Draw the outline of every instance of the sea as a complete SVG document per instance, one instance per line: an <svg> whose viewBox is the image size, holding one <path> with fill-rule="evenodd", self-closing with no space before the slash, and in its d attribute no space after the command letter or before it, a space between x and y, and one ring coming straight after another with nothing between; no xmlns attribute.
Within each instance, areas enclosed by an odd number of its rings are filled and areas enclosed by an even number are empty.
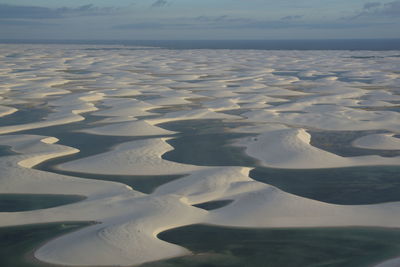
<svg viewBox="0 0 400 267"><path fill-rule="evenodd" d="M148 47L155 47L169 49L239 49L262 50L353 50L383 51L394 50L400 50L400 39L326 39L320 40L316 39L310 40L28 40L24 40L0 39L0 43L47 44L80 44L103 45L145 46Z"/></svg>

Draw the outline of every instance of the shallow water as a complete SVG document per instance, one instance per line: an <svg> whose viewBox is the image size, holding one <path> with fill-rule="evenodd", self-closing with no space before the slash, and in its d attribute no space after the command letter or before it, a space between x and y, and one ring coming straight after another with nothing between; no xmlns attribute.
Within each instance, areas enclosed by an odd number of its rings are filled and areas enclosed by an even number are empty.
<svg viewBox="0 0 400 267"><path fill-rule="evenodd" d="M194 136L184 136L166 141L175 148L175 149L163 155L163 159L165 159L177 162L202 166L255 166L256 161L250 157L246 156L244 153L244 148L229 146L228 145L235 139L246 136L245 134L235 134L224 133L220 134L201 134Z"/></svg>
<svg viewBox="0 0 400 267"><path fill-rule="evenodd" d="M39 105L33 106L22 105L18 105L12 106L18 109L19 110L14 113L3 117L0 117L0 125L2 126L17 125L25 123L29 123L33 122L42 121L44 117L45 117L49 114L50 110L50 109L45 106L41 106L39 103Z"/></svg>
<svg viewBox="0 0 400 267"><path fill-rule="evenodd" d="M110 150L115 146L122 143L131 141L157 137L158 136L144 137L115 136L97 135L72 131L78 129L82 123L78 123L78 125L74 124L63 126L59 126L51 127L51 129L39 129L28 131L26 133L39 134L43 134L48 131L52 136L57 137L60 141L57 143L60 144L79 149L79 153L48 160L35 166L35 169L73 176L99 180L112 181L122 183L132 187L135 190L145 193L151 193L160 185L182 177L182 175L168 175L138 176L133 173L130 175L112 175L92 174L66 171L60 170L55 167L58 165L70 161L79 159L106 152Z"/></svg>
<svg viewBox="0 0 400 267"><path fill-rule="evenodd" d="M232 200L221 200L217 201L212 201L196 204L192 206L199 208L206 210L213 210L221 208L226 206L233 202Z"/></svg>
<svg viewBox="0 0 400 267"><path fill-rule="evenodd" d="M51 168L51 167L45 169L39 166L38 169L43 170L47 170L55 173L77 177L98 180L110 181L125 184L131 187L135 190L148 194L152 193L155 189L161 185L183 177L184 175L140 175L142 176L134 175L112 175L96 174L73 172L60 170Z"/></svg>
<svg viewBox="0 0 400 267"><path fill-rule="evenodd" d="M400 166L371 166L369 167L332 168L322 169L297 169L289 170L258 167L250 172L250 177L258 181L273 185L284 191L297 195L325 202L346 205L371 204L395 201L400 201Z"/></svg>
<svg viewBox="0 0 400 267"><path fill-rule="evenodd" d="M11 150L9 146L6 146L0 145L0 157L7 156L9 156L17 154L17 153Z"/></svg>
<svg viewBox="0 0 400 267"><path fill-rule="evenodd" d="M168 130L181 132L177 137L166 141L175 149L164 154L161 158L173 161L183 163L204 166L255 166L256 160L246 155L243 148L232 146L230 145L234 140L242 137L249 136L249 134L231 133L228 131L232 128L245 125L244 123L240 123L224 122L220 120L193 120L189 121L183 121L159 124L159 126Z"/></svg>
<svg viewBox="0 0 400 267"><path fill-rule="evenodd" d="M8 227L0 227L0 265L6 267L28 267L49 266L53 266L55 265L44 264L40 263L34 259L32 253L35 248L44 242L66 233L77 230L82 227L90 225L92 223L84 222L67 222L63 223L55 223Z"/></svg>
<svg viewBox="0 0 400 267"><path fill-rule="evenodd" d="M0 194L0 212L13 212L28 211L33 210L50 208L74 203L85 199L85 197L72 195L60 195L38 194Z"/></svg>
<svg viewBox="0 0 400 267"><path fill-rule="evenodd" d="M190 266L196 267L205 266L240 266L257 267L262 266L271 267L319 266L348 267L369 266L400 254L400 230L396 229L372 228L328 228L258 229L234 228L205 225L192 225L162 232L158 235L160 239L180 245L193 251L194 255L141 265L148 267L154 267L163 266L167 267Z"/></svg>
<svg viewBox="0 0 400 267"><path fill-rule="evenodd" d="M352 146L352 142L361 137L371 134L386 133L382 130L371 130L369 131L307 131L311 136L311 140L310 144L314 146L338 155L345 157L349 157L371 155L379 155L383 157L394 157L400 155L400 150L385 150L367 149L359 148Z"/></svg>

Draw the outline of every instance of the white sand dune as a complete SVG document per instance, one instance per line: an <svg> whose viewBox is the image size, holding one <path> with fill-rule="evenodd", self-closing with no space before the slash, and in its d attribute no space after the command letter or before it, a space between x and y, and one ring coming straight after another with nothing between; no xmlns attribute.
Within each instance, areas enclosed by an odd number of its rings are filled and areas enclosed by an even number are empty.
<svg viewBox="0 0 400 267"><path fill-rule="evenodd" d="M374 135L369 135L361 137L355 140L352 144L352 145L356 147L369 149L388 150L400 150L400 138L396 138L393 134L372 134Z"/></svg>
<svg viewBox="0 0 400 267"><path fill-rule="evenodd" d="M253 94L245 94L237 97L237 103L251 103L255 102L272 103L284 102L288 102L288 100L283 98L273 97L266 96L261 94L257 94L251 93Z"/></svg>
<svg viewBox="0 0 400 267"><path fill-rule="evenodd" d="M2 171L0 175L1 191L9 193L26 193L79 194L87 196L86 200L77 203L56 208L25 212L0 213L0 226L46 222L69 221L98 221L102 223L84 229L67 236L54 240L46 245L36 253L36 257L53 263L77 265L128 265L170 257L189 254L184 248L161 241L156 238L157 233L165 229L176 227L199 221L205 212L183 204L174 197L166 196L162 198L152 197L146 197L140 193L132 191L129 187L115 183L93 180L82 179L35 170L28 168L47 159L76 152L76 150L66 147L53 144L57 139L38 136L1 136L0 144L8 144L15 152L27 154L24 156L11 156L1 162L0 167ZM153 253L161 249L163 253ZM31 164L20 164L25 161ZM79 244L75 243L78 237Z"/></svg>
<svg viewBox="0 0 400 267"><path fill-rule="evenodd" d="M239 109L240 107L236 102L235 100L231 99L219 99L215 100L204 102L203 106L208 108L209 110L214 111L218 111L235 109Z"/></svg>
<svg viewBox="0 0 400 267"><path fill-rule="evenodd" d="M54 88L48 88L39 86L38 88L32 88L31 84L33 84L31 80L28 84L22 87L14 88L13 92L15 90L21 91L20 92L19 97L22 99L28 99L26 100L37 99L41 99L45 97L56 95L62 95L67 94L71 91L62 89ZM34 84L36 82L34 81L33 81Z"/></svg>
<svg viewBox="0 0 400 267"><path fill-rule="evenodd" d="M236 97L238 94L235 93L230 90L220 90L213 88L213 90L206 90L198 91L197 94L200 95L207 97L215 98L232 97ZM221 87L221 85L218 86Z"/></svg>
<svg viewBox="0 0 400 267"><path fill-rule="evenodd" d="M276 97L295 96L303 96L308 94L300 91L296 91L283 88L275 87L265 87L257 90L256 91L256 92L272 97Z"/></svg>
<svg viewBox="0 0 400 267"><path fill-rule="evenodd" d="M182 174L189 173L195 170L201 169L205 167L177 163L162 159L161 156L174 148L166 143L167 138L152 138L150 139L138 140L125 143L118 145L111 151L81 159L68 162L57 166L57 169L77 172L90 173L124 175L153 175Z"/></svg>
<svg viewBox="0 0 400 267"><path fill-rule="evenodd" d="M144 197L141 193L132 191L129 187L115 183L82 179L49 173L26 168L39 163L38 156L43 161L46 154L48 159L60 156L62 150L73 152L68 148L52 144L54 139L35 136L2 136L0 143L10 145L14 151L26 154L30 156L12 156L2 160L0 166L1 172L0 177L1 191L8 193L24 193L79 194L87 196L86 200L77 203L56 208L35 211L23 212L0 213L0 226L46 222L69 221L98 221L102 223L84 229L80 231L52 241L37 252L36 257L53 263L77 265L129 265L173 256L177 256L190 253L182 248L156 239L157 231L190 223L204 213L194 208L184 205L169 196L162 199ZM165 251L162 253L153 253L159 250ZM32 162L28 165L20 162ZM80 242L76 243L77 238Z"/></svg>
<svg viewBox="0 0 400 267"><path fill-rule="evenodd" d="M125 88L121 88L123 89L114 89L102 90L101 93L102 93L107 97L117 97L130 96L134 96L141 95L141 94L140 90L135 89L131 88L132 89Z"/></svg>
<svg viewBox="0 0 400 267"><path fill-rule="evenodd" d="M393 203L374 205L348 206L344 206L329 204L297 196L283 192L272 186L264 185L264 188L236 196L233 203L225 207L215 211L211 211L207 222L222 225L249 227L309 227L332 226L375 226L398 227L398 222L396 222L398 215L393 213L399 211L399 202Z"/></svg>
<svg viewBox="0 0 400 267"><path fill-rule="evenodd" d="M93 111L98 109L90 101L96 101L102 98L102 94L100 94L93 92L86 93L68 95L64 96L56 100L49 102L49 105L54 108L54 112L47 115L47 117L40 121L22 124L18 124L7 126L0 126L0 134L12 133L21 131L59 125L67 124L75 122L84 120L85 118L79 115L83 113Z"/></svg>
<svg viewBox="0 0 400 267"><path fill-rule="evenodd" d="M154 91L159 97L155 97L150 99L145 100L146 102L155 106L166 106L183 105L192 103L187 99L191 99L201 97L201 96L193 93L187 90L179 90L179 91L166 88L167 89Z"/></svg>
<svg viewBox="0 0 400 267"><path fill-rule="evenodd" d="M400 265L400 258L396 258L394 259L388 260L376 265L375 267L396 267Z"/></svg>
<svg viewBox="0 0 400 267"><path fill-rule="evenodd" d="M308 96L298 100L294 102L281 104L270 108L270 110L277 111L297 111L312 112L316 109L319 109L325 112L327 107L333 108L342 109L342 106L357 106L357 100L348 98L342 98L342 95L334 94L336 95L322 96L311 96L313 97ZM354 96L349 96L352 97Z"/></svg>
<svg viewBox="0 0 400 267"><path fill-rule="evenodd" d="M3 134L17 132L27 130L47 127L52 126L67 124L79 121L84 120L84 117L71 113L72 114L64 113L65 112L61 113L54 114L46 120L37 122L22 124L6 126L0 126L0 134ZM80 111L84 110L85 111L92 110L87 108L84 109L83 110L81 106L77 108Z"/></svg>
<svg viewBox="0 0 400 267"><path fill-rule="evenodd" d="M46 160L66 155L77 153L77 149L56 144L57 139L52 137L37 136L31 135L2 135L0 138L0 145L10 146L11 150L16 152L21 155L5 156L1 158L0 165L0 193L7 193L59 194L71 194L88 196L103 195L112 195L129 190L127 186L109 182L82 179L36 170L31 168L40 163ZM0 214L0 221L4 221L5 217Z"/></svg>
<svg viewBox="0 0 400 267"><path fill-rule="evenodd" d="M323 150L315 147L310 144L311 136L303 129L279 129L266 132L254 138L247 138L242 140L238 145L245 146L247 154L259 160L263 166L278 168L299 169L330 168L356 166L381 165L400 165L400 157L386 158L378 156L343 157Z"/></svg>
<svg viewBox="0 0 400 267"><path fill-rule="evenodd" d="M114 264L128 266L156 260L190 254L189 250L160 240L155 237L161 231L201 221L206 212L183 204L174 197L143 197L135 198L130 198L99 201L95 202L103 202L86 209L87 219L99 216L98 220L103 222L99 225L95 225L51 241L36 251L35 256L39 259L56 264L109 266ZM82 218L82 211L76 215ZM75 240L80 240L79 244ZM106 211L111 209L115 211Z"/></svg>
<svg viewBox="0 0 400 267"><path fill-rule="evenodd" d="M297 127L303 127L335 131L380 130L378 129L383 129L394 132L400 132L400 126L397 122L400 118L399 112L387 111L368 111L357 109L335 106L326 105L325 107L331 107L328 109L320 107L304 110L298 109L296 113L290 112L275 111L274 109L268 110L259 110L247 112L242 115L248 118L249 121L256 122L260 122L279 123L289 125L293 125Z"/></svg>
<svg viewBox="0 0 400 267"><path fill-rule="evenodd" d="M114 221L112 225L106 226L110 222L106 221L101 225L92 227L52 241L38 251L36 256L50 262L74 264L76 259L87 264L93 264L94 259L81 251L88 251L90 255L97 255L101 251L110 255L111 259L100 258L105 266L111 260L125 265L142 263L151 259L166 258L189 253L173 245L169 245L156 239L155 236L161 229L154 232L154 227L160 227L164 230L169 228L192 223L207 223L230 226L253 227L283 227L342 226L352 225L357 226L398 226L399 216L397 212L400 208L398 203L358 206L343 206L329 204L292 195L281 191L274 187L254 181L244 175L248 172L239 168L221 168L213 170L197 172L183 180L178 180L159 188L152 196L136 199L131 203L135 206L129 214L125 211L125 216ZM234 199L233 203L223 208L208 212L188 207L185 203L193 204L217 199ZM164 249L162 253L155 253L158 249ZM139 220L135 214L142 212ZM77 246L76 239L83 240ZM181 203L175 201L179 198ZM119 220L126 221L122 224Z"/></svg>
<svg viewBox="0 0 400 267"><path fill-rule="evenodd" d="M378 107L376 108L383 107L395 107L396 105L397 104L386 102L387 101L373 100L359 100L357 104L358 106L371 107Z"/></svg>
<svg viewBox="0 0 400 267"><path fill-rule="evenodd" d="M0 193L81 195L87 197L82 201L57 207L20 212L0 212L0 226L8 226L51 222L92 221L97 223L72 233L53 239L36 250L35 257L44 262L63 265L84 266L128 266L190 254L185 248L159 240L156 235L165 230L187 225L203 223L226 226L249 227L307 227L352 226L400 227L400 202L366 205L334 205L290 194L270 185L249 178L250 168L243 166L220 166L208 167L185 164L163 159L163 155L174 148L167 143L168 138L155 138L176 133L160 128L157 124L174 121L220 119L233 126L222 125L223 131L251 134L235 143L244 147L247 154L259 160L260 165L278 168L326 168L377 165L400 165L400 157L383 157L377 156L343 157L311 145L307 129L333 131L387 130L390 134L371 134L354 140L352 146L381 150L399 149L400 117L398 110L400 75L398 71L399 59L390 51L279 51L245 50L196 50L134 49L122 46L48 45L0 45L0 120L9 122L8 115L37 104L49 113L35 121L20 123L17 112L15 126L0 125L0 146L6 146L16 154L3 153L0 159ZM83 121L88 112L99 119L82 129L70 128L95 135L135 136L143 139L119 144L104 153L69 161L56 166L62 170L103 175L159 175L182 174L186 176L161 185L148 195L120 183L74 177L33 168L44 161L69 155L80 155L78 149L57 144L57 137L22 134L4 135L10 133ZM191 205L217 200L233 200L224 207L209 211ZM241 108L247 113L236 116L221 112ZM151 111L159 108L180 110L162 114ZM398 259L383 262L381 266L398 266Z"/></svg>
<svg viewBox="0 0 400 267"><path fill-rule="evenodd" d="M74 104L78 104L82 103L93 102L103 99L103 95L102 93L98 93L94 91L88 91L90 92L78 93L70 94L62 97L56 100L53 100L49 102L50 106L62 107L64 106L68 107Z"/></svg>
<svg viewBox="0 0 400 267"><path fill-rule="evenodd" d="M231 167L222 167L195 171L191 175L164 185L148 196L130 190L126 187L119 188L118 184L92 180L81 179L51 174L53 182L48 184L47 173L23 168L32 175L29 179L35 180L39 177L46 180L40 185L47 191L54 186L62 189L69 182L76 191L78 186L82 192L89 189L84 183L90 184L89 198L81 202L56 208L25 212L1 213L0 225L11 225L23 223L32 223L74 220L97 221L101 223L55 239L45 245L34 253L37 258L51 263L69 265L129 265L189 254L187 250L178 246L161 241L156 237L159 232L172 228L195 223L208 223L231 226L262 227L287 227L361 225L398 226L400 205L396 203L360 206L344 206L328 204L291 195L273 187L253 180L248 177L249 168ZM233 203L223 208L208 212L189 205L219 199L233 199ZM4 142L18 143L20 147L16 151L30 150L33 155L35 150L31 147L37 137L25 136L25 145L16 140L4 138ZM40 142L45 146L53 147L55 139L46 139L50 144ZM106 186L110 187L103 193L98 191ZM58 181L57 176L63 179Z"/></svg>
<svg viewBox="0 0 400 267"><path fill-rule="evenodd" d="M256 183L248 177L250 168L236 167L216 167L208 169L192 172L192 174L183 178L170 182L157 188L153 195L165 195L172 194L181 196L183 201L191 205L220 199L228 199L236 194L251 191L259 188L260 183Z"/></svg>
<svg viewBox="0 0 400 267"><path fill-rule="evenodd" d="M104 119L97 120L89 125L99 125L106 126L106 124L118 123L122 122L137 121L139 120L137 119L132 116L113 116L109 117L105 117Z"/></svg>
<svg viewBox="0 0 400 267"><path fill-rule="evenodd" d="M271 107L271 105L263 103L264 102L254 102L252 103L244 103L240 104L240 107L244 109L264 109L270 107Z"/></svg>
<svg viewBox="0 0 400 267"><path fill-rule="evenodd" d="M368 99L368 100L387 101L400 101L400 95L394 95L393 93L385 91L371 91L367 93Z"/></svg>
<svg viewBox="0 0 400 267"><path fill-rule="evenodd" d="M164 106L181 105L190 104L191 102L187 100L186 101L184 97L163 97L159 98L156 98L148 100L145 101L156 106Z"/></svg>
<svg viewBox="0 0 400 267"><path fill-rule="evenodd" d="M146 111L148 110L157 107L145 102L132 99L120 99L114 98L116 99L107 99L102 103L106 106L110 107L110 108L99 111L92 113L93 115L102 116L132 116L132 117L152 115L153 113Z"/></svg>
<svg viewBox="0 0 400 267"><path fill-rule="evenodd" d="M10 86L13 92L17 94L19 98L26 99L39 99L44 98L48 96L68 94L70 91L54 87L60 84L66 83L66 80L62 78L52 77L45 78L41 78L37 75L32 75L34 76L29 76L19 77L19 84L13 84Z"/></svg>
<svg viewBox="0 0 400 267"><path fill-rule="evenodd" d="M18 109L11 107L4 106L0 106L0 117L2 117L15 113L15 112L19 110Z"/></svg>
<svg viewBox="0 0 400 267"><path fill-rule="evenodd" d="M201 109L187 110L172 112L168 113L163 116L156 118L152 118L147 120L148 122L154 124L152 125L168 122L183 120L189 120L212 119L240 119L242 118L238 116L215 112L209 109L204 108L206 109Z"/></svg>
<svg viewBox="0 0 400 267"><path fill-rule="evenodd" d="M150 124L143 120L133 120L131 121L126 121L113 123L109 123L106 125L82 130L82 132L98 135L123 136L150 136L169 135L177 133L175 132L166 130L156 126Z"/></svg>

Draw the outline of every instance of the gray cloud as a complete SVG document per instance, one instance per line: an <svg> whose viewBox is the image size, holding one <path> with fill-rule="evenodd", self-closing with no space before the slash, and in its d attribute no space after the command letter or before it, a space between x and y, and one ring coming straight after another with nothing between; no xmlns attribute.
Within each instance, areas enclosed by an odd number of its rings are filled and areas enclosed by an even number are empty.
<svg viewBox="0 0 400 267"><path fill-rule="evenodd" d="M321 23L322 22L300 22L295 18L282 20L262 20L245 18L233 17L224 15L220 16L202 16L191 18L187 18L166 19L155 22L141 22L114 26L113 28L122 30L137 29L163 30L170 29L241 29L239 30L248 29L268 30L271 29L288 29L293 28L300 29L298 28L307 29L336 29L359 28L364 28L379 25L376 23L359 23L347 21L347 22L334 21ZM302 16L297 17L301 18Z"/></svg>
<svg viewBox="0 0 400 267"><path fill-rule="evenodd" d="M282 18L279 20L264 20L245 18L240 18L232 17L226 15L222 16L211 17L203 16L195 18L196 21L203 23L203 27L206 27L220 29L285 29L292 28L315 29L335 29L358 28L362 28L369 27L376 24L371 23L337 22L339 21L323 22L298 22L299 19L303 18L303 16L291 16Z"/></svg>
<svg viewBox="0 0 400 267"><path fill-rule="evenodd" d="M153 30L172 29L189 29L194 27L198 27L194 24L184 23L177 23L171 22L167 23L147 22L149 23L146 22L142 23L135 23L129 24L117 25L112 27L113 29L126 30L133 30L137 29L144 30Z"/></svg>
<svg viewBox="0 0 400 267"><path fill-rule="evenodd" d="M381 3L377 2L367 2L369 3L365 3L363 7L364 10L368 10L382 6L381 5Z"/></svg>
<svg viewBox="0 0 400 267"><path fill-rule="evenodd" d="M361 11L360 11L354 16L349 19L355 19L365 17L400 17L400 0L390 2L386 3L374 2L369 2L365 4L364 5Z"/></svg>
<svg viewBox="0 0 400 267"><path fill-rule="evenodd" d="M382 9L380 10L381 14L385 15L396 16L400 16L400 1L398 0L399 1L395 1L384 4Z"/></svg>
<svg viewBox="0 0 400 267"><path fill-rule="evenodd" d="M26 20L4 19L0 19L0 25L15 26L26 26L24 27L31 26L53 26L56 24L52 23L53 24L48 23L44 23L39 21Z"/></svg>
<svg viewBox="0 0 400 267"><path fill-rule="evenodd" d="M213 25L230 24L245 24L250 23L255 20L249 18L245 18L233 17L226 15L223 15L219 16L202 16L196 17L192 20L198 21L197 22L209 24Z"/></svg>
<svg viewBox="0 0 400 267"><path fill-rule="evenodd" d="M166 25L165 25L161 23L153 23L149 22L147 23L135 23L129 24L117 25L112 28L116 29L120 29L124 30L131 29L161 29L165 28Z"/></svg>
<svg viewBox="0 0 400 267"><path fill-rule="evenodd" d="M84 16L90 16L105 15L117 11L115 8L102 8L96 7L92 5L85 5L75 8L69 8L65 7L57 8L50 8L34 6L20 6L14 5L0 4L0 18L5 19L53 19L69 17Z"/></svg>
<svg viewBox="0 0 400 267"><path fill-rule="evenodd" d="M157 0L150 6L153 7L162 7L167 5L168 3L168 1L166 0Z"/></svg>
<svg viewBox="0 0 400 267"><path fill-rule="evenodd" d="M305 16L301 15L294 15L290 16L286 16L281 18L281 20L298 20L303 18Z"/></svg>

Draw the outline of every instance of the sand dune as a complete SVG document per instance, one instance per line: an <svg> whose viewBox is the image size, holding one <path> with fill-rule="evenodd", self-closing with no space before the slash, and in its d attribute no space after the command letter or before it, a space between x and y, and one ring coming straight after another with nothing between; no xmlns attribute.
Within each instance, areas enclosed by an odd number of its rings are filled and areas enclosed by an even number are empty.
<svg viewBox="0 0 400 267"><path fill-rule="evenodd" d="M394 134L375 134L373 135L369 135L359 138L353 142L353 146L363 148L369 149L388 150L400 150L400 138L398 138L394 137Z"/></svg>
<svg viewBox="0 0 400 267"><path fill-rule="evenodd" d="M131 121L127 121L112 123L113 124L108 123L107 125L82 130L82 132L99 135L122 136L149 136L170 135L176 132L169 131L153 125L149 124L143 120L133 120Z"/></svg>
<svg viewBox="0 0 400 267"><path fill-rule="evenodd" d="M204 167L177 163L162 159L161 156L174 148L166 143L167 138L152 138L124 143L117 146L111 151L81 159L65 163L57 166L58 169L77 172L105 174L128 175L152 175L175 174L181 174L190 173L191 171L204 168Z"/></svg>
<svg viewBox="0 0 400 267"><path fill-rule="evenodd" d="M157 234L168 229L198 223L242 227L304 227L357 226L400 227L400 202L364 205L336 205L290 194L270 185L250 179L250 166L196 166L163 159L164 154L175 148L167 143L170 135L185 136L187 132L178 133L156 126L166 122L196 120L204 124L204 120L217 119L220 124L211 125L221 137L224 133L248 134L230 145L244 147L247 154L258 160L258 166L289 169L298 168L304 169L378 165L400 165L400 157L384 157L376 155L344 157L312 145L310 133L317 130L330 131L374 131L353 141L349 146L373 150L399 150L399 95L400 75L397 70L400 60L390 51L281 51L235 50L169 50L154 48L130 49L118 46L97 47L82 45L0 45L0 57L4 63L0 68L0 146L8 148L0 158L0 193L31 194L61 194L86 196L84 200L63 206L20 212L0 212L0 226L7 226L64 221L92 221L97 223L72 233L54 239L35 250L35 257L44 262L63 265L86 266L128 266L190 254L188 249L158 239ZM59 170L102 175L160 175L185 174L181 178L162 184L150 194L139 192L124 184L93 179L86 179L35 169L41 162L65 156L76 157L56 166ZM66 138L68 131L78 131L93 135L136 137L131 141L104 148L105 152L83 158L79 149L58 144L46 126L60 139ZM226 206L208 211L192 205L219 200L232 200ZM209 157L219 147L205 148L203 154L187 156ZM194 127L189 131L193 138L205 132ZM379 266L396 266L398 260L390 260ZM214 142L203 142L204 146L215 146ZM18 133L35 129L35 134ZM69 142L79 144L80 140L60 140ZM83 144L81 150L91 149ZM55 127L67 124L72 127ZM85 118L91 118L85 126Z"/></svg>
<svg viewBox="0 0 400 267"><path fill-rule="evenodd" d="M15 113L18 109L10 107L2 106L0 106L0 117L6 116L11 114Z"/></svg>
<svg viewBox="0 0 400 267"><path fill-rule="evenodd" d="M266 132L254 138L247 138L237 144L246 147L246 153L251 156L259 160L263 166L279 168L300 169L326 168L375 165L400 165L400 157L387 158L376 156L343 157L323 150L315 147L310 144L311 136L303 129L279 129Z"/></svg>

